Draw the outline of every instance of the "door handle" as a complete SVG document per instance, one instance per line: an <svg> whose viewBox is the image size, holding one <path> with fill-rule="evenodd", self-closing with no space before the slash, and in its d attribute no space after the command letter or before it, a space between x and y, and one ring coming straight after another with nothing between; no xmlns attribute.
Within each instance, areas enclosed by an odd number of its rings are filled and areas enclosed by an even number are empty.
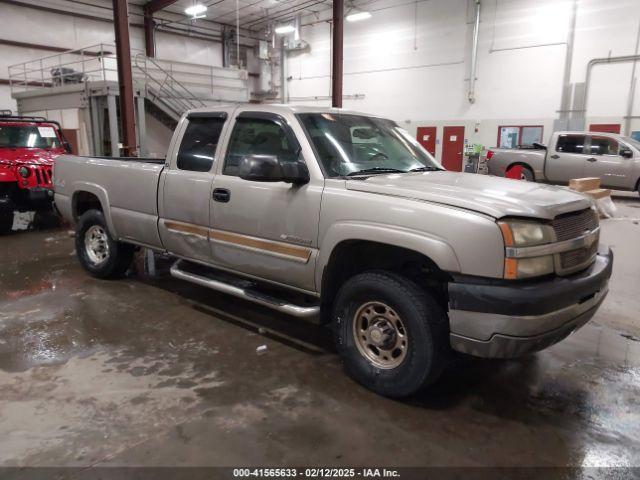
<svg viewBox="0 0 640 480"><path fill-rule="evenodd" d="M586 161L591 162L596 162L597 160L596 158L592 157L586 159L588 160Z"/></svg>
<svg viewBox="0 0 640 480"><path fill-rule="evenodd" d="M550 158L555 159L561 158L558 156L560 155L553 154L555 155L551 155Z"/></svg>
<svg viewBox="0 0 640 480"><path fill-rule="evenodd" d="M230 191L227 189L220 188L216 188L213 192L212 197L215 201L219 202L226 203L230 201Z"/></svg>

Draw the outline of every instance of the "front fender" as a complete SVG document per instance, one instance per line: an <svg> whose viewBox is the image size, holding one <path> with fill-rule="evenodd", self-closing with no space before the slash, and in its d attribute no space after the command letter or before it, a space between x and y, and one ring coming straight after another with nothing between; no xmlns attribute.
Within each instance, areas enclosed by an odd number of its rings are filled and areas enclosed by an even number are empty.
<svg viewBox="0 0 640 480"><path fill-rule="evenodd" d="M322 285L322 275L336 246L342 242L355 240L370 241L405 248L423 254L432 260L441 270L449 272L460 272L460 267L458 259L452 247L441 238L422 232L400 227L371 223L350 221L335 223L329 227L321 241L317 264L315 281L317 286Z"/></svg>
<svg viewBox="0 0 640 480"><path fill-rule="evenodd" d="M9 168L4 168L0 167L0 182L9 182L16 183L18 182L18 178L16 174L15 169Z"/></svg>

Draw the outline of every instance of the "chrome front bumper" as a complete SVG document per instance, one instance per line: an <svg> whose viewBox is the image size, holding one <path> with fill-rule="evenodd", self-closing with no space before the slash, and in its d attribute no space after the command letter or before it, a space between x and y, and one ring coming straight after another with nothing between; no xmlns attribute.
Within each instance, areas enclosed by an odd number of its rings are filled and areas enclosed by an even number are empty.
<svg viewBox="0 0 640 480"><path fill-rule="evenodd" d="M608 293L608 281L611 274L613 255L609 249L600 249L595 261L587 270L568 277L557 277L550 280L518 284L456 282L449 285L450 305L449 314L451 347L455 350L475 356L489 358L510 358L541 350L560 341L591 319Z"/></svg>

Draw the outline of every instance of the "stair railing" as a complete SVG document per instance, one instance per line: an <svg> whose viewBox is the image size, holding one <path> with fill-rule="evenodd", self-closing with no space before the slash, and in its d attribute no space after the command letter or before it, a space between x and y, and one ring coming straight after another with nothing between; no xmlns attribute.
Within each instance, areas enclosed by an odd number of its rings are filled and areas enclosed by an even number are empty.
<svg viewBox="0 0 640 480"><path fill-rule="evenodd" d="M196 108L204 107L207 105L198 98L180 82L173 77L172 73L166 70L151 58L141 54L137 54L134 58L134 66L144 77L145 88L149 97L156 102L161 102L175 113L176 117L180 117L185 111Z"/></svg>

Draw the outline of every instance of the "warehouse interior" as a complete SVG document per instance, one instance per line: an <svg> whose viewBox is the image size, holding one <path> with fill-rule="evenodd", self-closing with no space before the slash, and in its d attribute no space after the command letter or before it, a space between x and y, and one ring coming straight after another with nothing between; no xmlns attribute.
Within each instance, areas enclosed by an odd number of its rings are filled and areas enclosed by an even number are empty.
<svg viewBox="0 0 640 480"><path fill-rule="evenodd" d="M503 150L514 156L500 172L510 182L564 183L570 187L539 186L540 191L589 190L600 215L598 237L615 258L605 300L589 322L562 341L539 352L516 358L476 358L456 353L433 386L407 398L385 398L343 374L343 361L334 344L335 331L321 320L299 318L251 300L176 279L173 255L140 240L123 281L101 280L88 275L78 262L77 215L70 222L57 196L75 180L54 158L50 197L59 204L43 215L31 208L11 208L11 231L0 237L0 473L22 478L59 474L64 478L132 478L135 473L170 478L200 473L183 467L225 467L201 472L235 478L254 468L298 468L296 477L312 467L397 469L400 476L427 478L454 475L584 478L612 475L635 479L640 467L640 322L640 257L640 180L628 187L616 181L615 163L627 161L630 174L640 178L640 1L629 0L0 0L0 108L10 122L42 122L59 127L66 152L97 166L112 157L157 159L145 169L169 168L191 112L228 111L228 104L268 112L355 112L396 122L441 168L463 176L437 186L430 202L441 206L457 195L486 209L500 208L516 190L487 183L468 193L459 191L494 165ZM605 175L586 188L547 179L521 159L528 151L548 155L565 134L610 135L630 152L596 158ZM233 214L265 231L277 223L293 228L295 221L266 201ZM292 230L268 241L296 249L307 247L323 259L319 232L309 241ZM389 216L408 216L394 189L379 206ZM478 260L491 255L469 229L468 252ZM181 209L200 208L195 188L176 197ZM554 198L522 196L523 210L538 211ZM138 173L121 168L121 178L107 172L96 180L124 182ZM461 204L451 201L451 223L462 221ZM275 268L280 276L296 277L298 271ZM249 232L254 251L262 244L253 230ZM133 231L149 227L142 215ZM1 145L0 168L9 159ZM535 171L535 180L521 173L521 169ZM385 188L397 188L391 175ZM240 264L255 257L235 257ZM354 476L342 469L335 476Z"/></svg>

